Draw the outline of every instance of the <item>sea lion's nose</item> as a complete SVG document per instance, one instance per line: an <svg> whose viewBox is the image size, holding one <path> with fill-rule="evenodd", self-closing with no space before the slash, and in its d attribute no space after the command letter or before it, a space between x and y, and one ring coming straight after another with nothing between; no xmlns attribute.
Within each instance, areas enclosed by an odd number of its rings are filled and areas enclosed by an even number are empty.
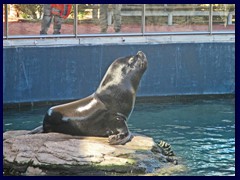
<svg viewBox="0 0 240 180"><path fill-rule="evenodd" d="M144 53L142 51L138 51L137 54L138 55L142 56Z"/></svg>
<svg viewBox="0 0 240 180"><path fill-rule="evenodd" d="M142 51L138 51L137 55L141 57L142 58L146 57L144 53Z"/></svg>

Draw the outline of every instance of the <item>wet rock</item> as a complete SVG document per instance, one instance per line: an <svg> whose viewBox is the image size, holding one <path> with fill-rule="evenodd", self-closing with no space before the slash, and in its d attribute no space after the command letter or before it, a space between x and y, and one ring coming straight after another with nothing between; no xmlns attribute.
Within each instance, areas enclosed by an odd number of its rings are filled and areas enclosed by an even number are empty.
<svg viewBox="0 0 240 180"><path fill-rule="evenodd" d="M35 134L31 135L25 134L29 131L8 131L3 134L4 175L142 175L146 174L151 175L161 175L161 169L167 174L177 171L181 171L184 170L177 165L177 158L163 155L163 149L154 142L152 138L141 135L135 135L131 142L124 145L108 145L108 138L75 136L57 133ZM172 171L167 172L168 169Z"/></svg>

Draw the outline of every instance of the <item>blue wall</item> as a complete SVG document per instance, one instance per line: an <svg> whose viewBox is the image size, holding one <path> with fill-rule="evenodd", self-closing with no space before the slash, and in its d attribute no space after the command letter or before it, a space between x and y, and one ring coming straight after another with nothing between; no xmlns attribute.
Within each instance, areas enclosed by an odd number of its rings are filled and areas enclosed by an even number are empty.
<svg viewBox="0 0 240 180"><path fill-rule="evenodd" d="M108 45L85 45L58 47L5 47L3 50L3 103L10 103L48 101L75 99L81 98L93 93L99 84L107 68L113 60L119 57L136 54L138 50L142 50L147 56L149 62L147 71L144 75L139 88L138 96L153 96L203 94L218 94L235 93L235 43L173 43L171 44L154 44Z"/></svg>

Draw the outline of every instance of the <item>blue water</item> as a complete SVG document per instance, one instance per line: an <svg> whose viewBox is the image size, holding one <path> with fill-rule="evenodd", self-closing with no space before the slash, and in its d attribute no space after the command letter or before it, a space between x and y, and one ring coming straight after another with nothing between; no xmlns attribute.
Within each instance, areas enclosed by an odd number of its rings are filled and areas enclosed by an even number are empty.
<svg viewBox="0 0 240 180"><path fill-rule="evenodd" d="M234 99L216 99L214 100L197 100L189 102L160 103L147 101L142 103L136 103L135 108L128 123L129 129L133 132L147 135L154 138L156 142L163 140L171 144L173 150L180 159L181 163L185 164L188 170L186 172L175 174L174 175L210 176L215 175L235 175L235 103ZM32 129L41 124L42 122L43 116L49 107L45 107L28 109L24 110L5 110L3 114L4 120L4 131L11 130L28 129Z"/></svg>

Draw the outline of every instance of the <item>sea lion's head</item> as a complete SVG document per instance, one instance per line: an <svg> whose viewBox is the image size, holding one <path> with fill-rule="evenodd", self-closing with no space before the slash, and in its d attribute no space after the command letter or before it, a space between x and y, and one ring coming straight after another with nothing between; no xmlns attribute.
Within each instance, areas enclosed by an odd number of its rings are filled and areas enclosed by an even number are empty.
<svg viewBox="0 0 240 180"><path fill-rule="evenodd" d="M104 77L103 78L97 91L107 90L108 91L109 89L109 93L113 93L114 88L121 88L122 90L126 90L130 88L132 90L136 93L138 86L142 76L147 68L147 59L145 54L141 51L139 51L136 55L132 56L122 57L115 60L109 67Z"/></svg>

